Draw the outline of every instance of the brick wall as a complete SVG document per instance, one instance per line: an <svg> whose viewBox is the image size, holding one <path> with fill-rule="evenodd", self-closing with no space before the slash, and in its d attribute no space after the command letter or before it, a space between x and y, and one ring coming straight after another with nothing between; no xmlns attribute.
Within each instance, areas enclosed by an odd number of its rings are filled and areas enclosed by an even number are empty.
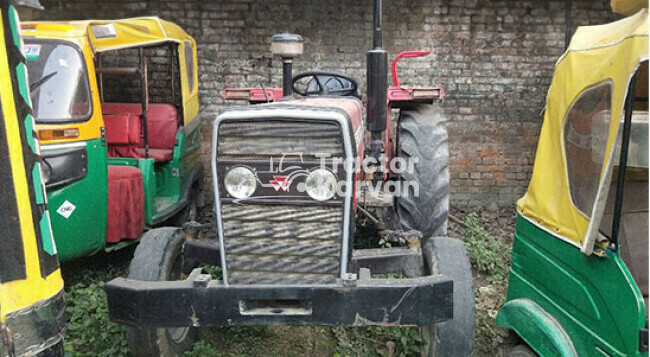
<svg viewBox="0 0 650 357"><path fill-rule="evenodd" d="M564 1L410 0L384 0L385 48L393 55L408 49L429 49L434 53L423 59L414 59L400 66L404 83L415 85L441 85L447 90L444 106L449 122L452 187L452 203L458 206L512 206L525 190L531 173L538 132L541 126L545 95L552 76L553 64L563 51L565 31ZM227 105L220 97L220 91L227 86L259 86L260 80L267 86L281 86L281 63L270 56L269 48L271 34L286 31L300 33L306 38L305 54L297 62L295 72L311 69L339 71L363 81L365 74L365 52L371 44L372 1L314 0L300 1L278 0L274 1L228 0L221 1L175 0L159 1L41 0L47 12L24 11L23 18L55 19L113 18L154 15L177 22L198 40L199 48L201 113L206 118L211 118ZM609 9L609 0L573 0L573 25L596 24L616 19ZM207 163L210 131L203 127Z"/></svg>

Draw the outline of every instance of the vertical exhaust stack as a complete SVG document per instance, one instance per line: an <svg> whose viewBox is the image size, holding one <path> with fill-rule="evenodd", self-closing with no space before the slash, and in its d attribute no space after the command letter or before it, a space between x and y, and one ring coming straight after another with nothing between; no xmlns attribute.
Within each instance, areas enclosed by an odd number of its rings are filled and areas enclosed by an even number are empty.
<svg viewBox="0 0 650 357"><path fill-rule="evenodd" d="M387 84L387 52L382 49L382 0L374 0L373 42L373 49L367 52L367 129L371 132L370 155L375 158L379 159L384 149L382 135L386 128Z"/></svg>

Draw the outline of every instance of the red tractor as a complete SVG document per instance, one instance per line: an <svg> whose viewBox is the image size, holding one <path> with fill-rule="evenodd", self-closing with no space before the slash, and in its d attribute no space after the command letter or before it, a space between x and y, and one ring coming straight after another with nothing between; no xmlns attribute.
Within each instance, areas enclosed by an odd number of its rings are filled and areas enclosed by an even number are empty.
<svg viewBox="0 0 650 357"><path fill-rule="evenodd" d="M408 51L397 56L392 66L394 87L387 88L387 53L382 49L381 0L374 0L374 49L368 52L366 115L356 80L338 73L313 71L291 76L292 60L302 53L303 41L299 35L285 34L273 36L272 52L283 59L283 89L225 89L225 99L244 99L257 104L227 109L214 120L211 157L216 229L212 239L197 239L197 230L207 225L187 224L181 228L152 229L143 237L132 262L128 279L118 278L107 284L110 318L128 325L129 345L135 354L169 355L179 353L190 346L198 326L276 325L381 326L422 326L424 355L467 356L472 352L474 332L474 299L470 264L462 242L446 237L449 189L447 134L444 115L438 103L445 96L442 88L404 88L399 85L395 66L400 58L425 56L429 51ZM197 267L199 263L220 265L222 277L216 280ZM393 109L400 111L392 121Z"/></svg>

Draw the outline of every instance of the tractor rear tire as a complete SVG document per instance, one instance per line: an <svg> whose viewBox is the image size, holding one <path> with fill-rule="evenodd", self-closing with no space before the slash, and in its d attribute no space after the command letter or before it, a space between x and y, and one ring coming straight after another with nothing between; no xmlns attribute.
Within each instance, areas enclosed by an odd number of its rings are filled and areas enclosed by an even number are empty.
<svg viewBox="0 0 650 357"><path fill-rule="evenodd" d="M431 274L443 274L453 279L453 319L448 321L422 328L423 345L421 351L424 357L438 356L442 357L451 356L457 357L471 356L474 343L475 317L475 303L471 265L463 242L457 239L442 237L432 237L422 247L425 262Z"/></svg>
<svg viewBox="0 0 650 357"><path fill-rule="evenodd" d="M176 228L164 227L154 229L145 233L134 254L134 258L131 262L129 272L129 279L148 281L168 281L180 279L183 262L183 252L185 240L183 232ZM127 327L127 341L132 354L136 356L172 356L181 355L191 348L196 338L197 332L195 327L169 328L151 328ZM162 315L166 311L160 311Z"/></svg>
<svg viewBox="0 0 650 357"><path fill-rule="evenodd" d="M422 103L401 109L398 125L397 150L398 157L405 159L408 164L412 163L413 170L407 169L400 173L401 187L400 195L396 200L396 210L403 228L409 230L413 229L421 231L424 237L441 236L447 236L447 223L449 208L449 193L450 193L448 138L444 113L438 104L428 104ZM413 183L417 188L417 195Z"/></svg>

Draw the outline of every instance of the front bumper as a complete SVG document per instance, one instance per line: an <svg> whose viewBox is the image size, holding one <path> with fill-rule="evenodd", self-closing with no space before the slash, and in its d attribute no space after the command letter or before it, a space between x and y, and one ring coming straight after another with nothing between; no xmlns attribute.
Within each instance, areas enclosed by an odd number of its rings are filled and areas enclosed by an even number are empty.
<svg viewBox="0 0 650 357"><path fill-rule="evenodd" d="M287 286L253 285L224 286L221 281L213 280L199 269L194 269L186 280L163 282L138 281L121 278L114 279L106 285L110 317L112 321L135 326L168 327L197 326L282 325L367 326L422 326L444 321L453 317L453 282L449 277L442 275L427 276L408 279L371 279L369 270L361 269L358 279L340 281L335 285L307 285Z"/></svg>

